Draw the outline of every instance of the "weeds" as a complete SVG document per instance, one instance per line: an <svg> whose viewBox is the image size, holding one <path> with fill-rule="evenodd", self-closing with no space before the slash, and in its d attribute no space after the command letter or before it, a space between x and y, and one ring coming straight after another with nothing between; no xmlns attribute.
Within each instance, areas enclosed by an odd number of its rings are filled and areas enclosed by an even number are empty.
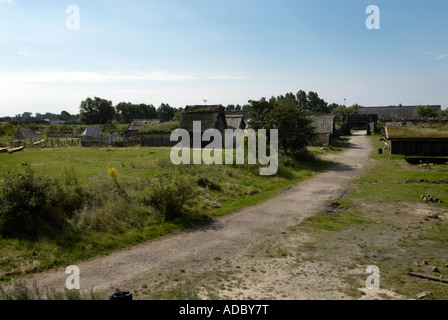
<svg viewBox="0 0 448 320"><path fill-rule="evenodd" d="M32 168L28 167L21 173L15 173L9 172L5 175L5 179L3 187L0 191L0 223L0 231L2 235L7 236L30 237L36 237L40 235L51 235L56 231L61 231L66 224L66 219L83 206L89 196L87 192L78 185L72 186L65 186L60 184L58 180L45 176L37 176Z"/></svg>
<svg viewBox="0 0 448 320"><path fill-rule="evenodd" d="M27 286L25 282L21 281L14 281L9 289L6 289L2 286L0 286L0 300L103 300L102 296L92 290L88 293L81 293L80 290L70 290L66 289L63 291L57 291L53 289L49 289L47 288L43 290L35 283L33 283L32 287Z"/></svg>
<svg viewBox="0 0 448 320"><path fill-rule="evenodd" d="M178 170L173 170L175 171L162 173L152 180L148 192L147 203L153 206L159 210L165 218L167 220L173 220L184 216L191 212L190 208L194 206L195 199L194 194L194 183L189 176L181 174Z"/></svg>

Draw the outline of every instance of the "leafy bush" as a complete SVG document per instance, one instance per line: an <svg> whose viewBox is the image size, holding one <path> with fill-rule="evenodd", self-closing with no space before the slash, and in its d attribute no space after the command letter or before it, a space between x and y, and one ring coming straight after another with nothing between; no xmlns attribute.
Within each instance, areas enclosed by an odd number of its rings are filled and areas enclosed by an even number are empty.
<svg viewBox="0 0 448 320"><path fill-rule="evenodd" d="M152 182L149 188L149 194L146 199L147 203L153 206L157 209L164 215L166 220L173 220L183 216L190 212L195 201L194 194L194 187L196 183L189 176L181 174L178 170L174 170L174 171L157 176Z"/></svg>
<svg viewBox="0 0 448 320"><path fill-rule="evenodd" d="M29 236L50 235L57 230L61 230L66 224L67 218L75 211L82 207L90 195L82 188L78 185L64 186L59 184L58 180L44 176L37 176L32 168L27 167L24 172L18 173L9 172L5 174L3 187L0 191L0 204L0 234L7 236Z"/></svg>

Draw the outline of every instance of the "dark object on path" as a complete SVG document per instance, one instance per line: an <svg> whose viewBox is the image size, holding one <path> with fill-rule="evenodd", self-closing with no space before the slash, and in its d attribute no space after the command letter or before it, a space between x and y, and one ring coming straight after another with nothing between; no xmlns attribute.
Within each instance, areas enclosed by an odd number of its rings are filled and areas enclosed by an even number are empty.
<svg viewBox="0 0 448 320"><path fill-rule="evenodd" d="M110 296L110 300L133 300L132 293L127 291L119 291L117 292L116 292Z"/></svg>

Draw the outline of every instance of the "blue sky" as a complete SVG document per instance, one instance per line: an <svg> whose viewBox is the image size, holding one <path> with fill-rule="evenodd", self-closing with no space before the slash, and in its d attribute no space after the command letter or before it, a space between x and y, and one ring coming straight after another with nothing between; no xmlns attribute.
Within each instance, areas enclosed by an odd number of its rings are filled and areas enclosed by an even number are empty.
<svg viewBox="0 0 448 320"><path fill-rule="evenodd" d="M448 1L440 0L172 0L147 1L142 0L0 0L0 116L10 116L27 111L37 113L69 111L78 114L80 102L86 98L97 96L118 102L150 103L158 107L162 102L178 108L193 104L202 104L205 98L209 104L246 104L249 100L303 90L317 92L326 102L351 105L357 103L364 106L410 104L441 104L443 109L448 107ZM376 5L380 11L380 30L370 30L365 26L368 5ZM65 11L70 4L79 8L79 29L69 29L65 23L72 15Z"/></svg>

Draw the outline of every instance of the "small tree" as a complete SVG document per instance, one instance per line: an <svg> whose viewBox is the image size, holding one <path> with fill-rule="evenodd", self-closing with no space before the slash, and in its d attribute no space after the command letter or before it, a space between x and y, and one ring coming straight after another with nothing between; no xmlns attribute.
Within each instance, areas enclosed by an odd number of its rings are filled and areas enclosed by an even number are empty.
<svg viewBox="0 0 448 320"><path fill-rule="evenodd" d="M175 114L175 109L168 104L162 103L158 109L157 110L159 117L160 122L166 122L170 121L174 118Z"/></svg>
<svg viewBox="0 0 448 320"><path fill-rule="evenodd" d="M113 120L115 117L116 112L113 106L111 101L97 97L93 98L95 99L88 98L80 103L80 121L84 124L105 124Z"/></svg>
<svg viewBox="0 0 448 320"><path fill-rule="evenodd" d="M315 137L314 128L312 125L312 120L306 114L298 99L300 93L296 95L289 93L283 96L273 97L268 101L264 98L257 101L249 101L251 105L250 109L252 113L251 126L254 130L263 129L278 129L279 147L284 153L295 153L304 151L313 139Z"/></svg>
<svg viewBox="0 0 448 320"><path fill-rule="evenodd" d="M417 119L426 118L430 118L437 117L437 113L432 110L429 106L422 106L420 105L416 107L413 113L414 118L419 118Z"/></svg>

